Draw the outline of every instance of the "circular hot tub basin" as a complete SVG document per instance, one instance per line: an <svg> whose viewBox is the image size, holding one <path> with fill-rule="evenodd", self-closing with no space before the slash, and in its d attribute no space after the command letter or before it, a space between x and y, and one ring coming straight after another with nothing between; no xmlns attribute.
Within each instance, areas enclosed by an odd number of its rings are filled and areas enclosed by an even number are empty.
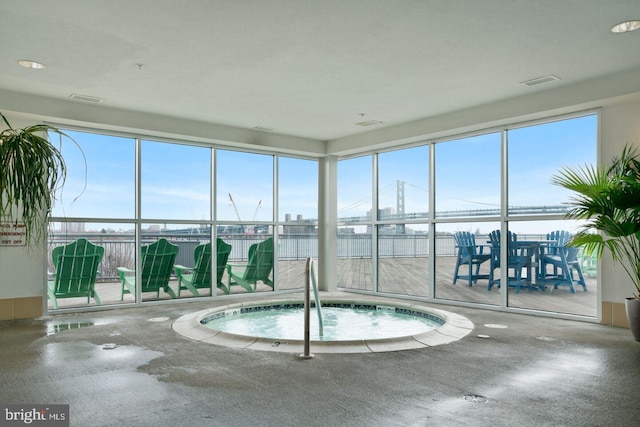
<svg viewBox="0 0 640 427"><path fill-rule="evenodd" d="M393 351L424 348L454 342L469 334L475 328L469 319L452 312L411 304L388 302L323 300L321 304L323 312L324 334L320 337L316 309L312 306L310 332L312 353L353 353ZM255 350L300 353L304 345L304 323L302 319L303 302L296 300L269 300L271 301L239 303L199 311L182 316L173 323L173 330L188 338L217 345Z"/></svg>

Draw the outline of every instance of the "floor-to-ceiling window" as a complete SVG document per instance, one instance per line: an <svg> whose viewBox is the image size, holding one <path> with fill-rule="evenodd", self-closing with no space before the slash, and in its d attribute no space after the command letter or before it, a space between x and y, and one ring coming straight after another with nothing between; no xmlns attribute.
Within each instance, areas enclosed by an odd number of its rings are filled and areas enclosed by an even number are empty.
<svg viewBox="0 0 640 427"><path fill-rule="evenodd" d="M429 273L429 226L427 222L429 209L429 193L428 189L429 177L429 146L422 146L377 154L377 217L375 223L378 244L377 251L377 287L378 291L406 295L429 296L430 284Z"/></svg>
<svg viewBox="0 0 640 427"><path fill-rule="evenodd" d="M428 141L424 145L341 160L338 166L338 287L397 294L430 297L443 300L519 308L595 317L597 313L597 287L593 260L585 259L579 250L566 248L561 237L574 233L579 223L564 219L569 193L551 184L551 177L565 166L596 163L597 131L597 113L526 124L442 140ZM428 257L432 250L436 256L432 260Z"/></svg>
<svg viewBox="0 0 640 427"><path fill-rule="evenodd" d="M141 224L139 232L141 248L138 257L141 261L142 275L139 279L144 283L152 278L147 279L147 265L153 262L152 270L166 261L166 272L170 280L157 291L141 292L142 301L172 296L169 288L178 296L182 298L211 294L210 281L197 280L196 263L199 269L206 269L211 262L209 257L203 262L200 256L196 257L196 248L201 245L211 245L211 167L212 148L145 140L140 143L140 182L139 199ZM165 261L159 254L156 258L150 252L161 238L178 247L173 264L185 267L180 277L174 277L170 255ZM130 270L135 270L136 265L133 258L128 266ZM135 291L132 285L128 291ZM125 276L125 292L127 280Z"/></svg>
<svg viewBox="0 0 640 427"><path fill-rule="evenodd" d="M459 136L340 160L338 164L337 284L342 289L355 290L591 316L596 314L597 285L593 260L585 259L579 251L562 259L563 250L555 239L559 231L574 232L578 223L563 220L568 193L550 184L550 177L562 167L596 162L597 114L589 114ZM303 285L303 260L317 255L317 164L315 160L124 136L69 131L82 150L69 143L63 147L63 156L72 167L51 219L49 250L82 238L105 248L97 274L96 289L103 303L137 302L232 293L296 289ZM148 292L140 290L145 256L151 251L176 252L167 286ZM474 254L469 258L462 254L459 236L472 236ZM59 307L93 305L93 301L58 298ZM198 279L199 264L208 265L209 282ZM151 246L165 239L171 246ZM57 268L52 259L48 270L53 274ZM511 234L517 243L509 244Z"/></svg>
<svg viewBox="0 0 640 427"><path fill-rule="evenodd" d="M279 290L303 288L305 281L306 258L318 259L318 224L317 220L318 192L318 163L314 160L295 158L280 156L278 160L278 220L280 224L278 231L278 268Z"/></svg>
<svg viewBox="0 0 640 427"><path fill-rule="evenodd" d="M499 227L500 209L500 159L501 135L498 131L435 143L435 201L436 269L435 296L441 299L499 305L500 301L498 290L488 286L488 277L492 269L491 250L487 240L490 232ZM465 232L474 246L465 246L460 238Z"/></svg>
<svg viewBox="0 0 640 427"><path fill-rule="evenodd" d="M229 150L200 145L69 130L69 134L77 144L67 141L61 149L69 171L66 184L57 194L59 200L51 216L48 245L50 282L55 291L49 299L49 309L146 302L157 300L268 291L301 287L304 282L304 259L317 256L317 185L318 166L315 160ZM89 298L80 295L88 282L95 282ZM281 256L284 264L278 270L278 261ZM275 190L281 181L280 192Z"/></svg>
<svg viewBox="0 0 640 427"><path fill-rule="evenodd" d="M575 233L579 222L564 220L565 204L571 196L568 190L552 185L550 178L565 166L577 166L596 163L597 133L597 115L592 114L586 116L518 127L506 131L507 146L508 194L508 230L516 235L522 250L531 252L530 266L524 266L527 288L509 287L508 306L580 315L597 316L597 283L593 269L587 267L594 264L579 251L558 251L555 236L560 231Z"/></svg>
<svg viewBox="0 0 640 427"><path fill-rule="evenodd" d="M276 251L274 239L274 156L270 155L218 149L216 153L216 217L218 225L218 237L232 246L225 279L229 291L269 291L274 290L273 268ZM259 244L260 251L256 252Z"/></svg>
<svg viewBox="0 0 640 427"><path fill-rule="evenodd" d="M123 296L118 268L132 266L135 258L136 198L136 142L135 138L74 131L65 131L77 144L65 139L61 150L67 165L67 175L65 185L56 192L57 201L52 211L52 220L49 225L48 253L47 254L49 287L54 288L59 267L52 257L54 248L64 246L82 239L104 249L96 274L94 286L95 294L88 297L64 298L63 294L55 298L49 297L48 309L83 305L110 304L133 301L134 296ZM67 286L80 286L73 283Z"/></svg>
<svg viewBox="0 0 640 427"><path fill-rule="evenodd" d="M373 229L371 220L373 207L372 164L373 156L364 156L343 160L338 163L338 198L337 257L337 286L357 290L374 290L372 276Z"/></svg>

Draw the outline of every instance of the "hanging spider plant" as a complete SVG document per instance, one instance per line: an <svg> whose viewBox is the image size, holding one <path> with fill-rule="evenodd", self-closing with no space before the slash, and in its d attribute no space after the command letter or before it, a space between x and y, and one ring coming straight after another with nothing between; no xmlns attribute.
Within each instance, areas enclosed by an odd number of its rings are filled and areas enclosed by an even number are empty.
<svg viewBox="0 0 640 427"><path fill-rule="evenodd" d="M0 113L1 117L8 128L0 132L0 218L8 218L16 223L23 222L26 242L30 241L31 236L38 238L42 237L46 229L47 218L51 212L55 199L56 190L64 184L66 177L66 167L61 152L46 138L49 133L58 134L61 140L65 137L73 141L67 134L52 126L45 124L38 124L19 129L13 129L4 115Z"/></svg>

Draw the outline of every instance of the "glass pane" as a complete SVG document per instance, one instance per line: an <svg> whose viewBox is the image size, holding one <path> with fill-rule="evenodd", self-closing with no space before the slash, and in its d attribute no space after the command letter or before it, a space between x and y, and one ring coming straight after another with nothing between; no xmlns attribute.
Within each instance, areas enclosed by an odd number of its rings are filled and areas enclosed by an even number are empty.
<svg viewBox="0 0 640 427"><path fill-rule="evenodd" d="M133 265L134 254L135 250L134 225L130 223L117 223L53 222L50 226L48 241L48 253L47 258L48 264L49 282L54 286L63 285L60 279L56 283L56 273L61 265L61 261L54 262L52 256L53 249L75 242L79 239L85 239L92 244L103 248L103 254L96 270L97 273L93 285L97 298L92 297L87 300L87 296L75 296L58 287L56 300L58 308L96 306L100 300L100 305L110 305L125 302L134 302L134 298L130 296L121 299L121 283L117 269L122 266ZM48 310L54 309L54 302L49 298L48 303ZM73 274L68 278L73 281ZM83 261L88 263L88 258Z"/></svg>
<svg viewBox="0 0 640 427"><path fill-rule="evenodd" d="M378 226L378 252L379 256L378 265L378 291L406 295L429 296L429 278L428 273L429 251L428 224L395 224Z"/></svg>
<svg viewBox="0 0 640 427"><path fill-rule="evenodd" d="M500 133L493 133L439 143L435 145L436 177L436 217L468 217L473 216L500 215Z"/></svg>
<svg viewBox="0 0 640 427"><path fill-rule="evenodd" d="M597 316L597 264L593 258L587 257L577 248L565 247L564 235L570 235L576 232L579 227L580 221L556 220L558 221L513 221L509 223L510 231L516 235L519 252L515 255L522 257L521 262L511 260L509 276L516 279L510 279L508 298L508 306L593 317ZM516 288L518 270L520 270L520 290Z"/></svg>
<svg viewBox="0 0 640 427"><path fill-rule="evenodd" d="M262 292L274 290L274 269L277 252L274 247L274 241L270 226L262 225L230 225L218 227L218 236L226 243L232 246L227 265L227 271L223 282L231 294L251 292L255 291Z"/></svg>
<svg viewBox="0 0 640 427"><path fill-rule="evenodd" d="M211 230L209 226L196 226L192 224L172 224L154 225L146 224L143 229L142 237L143 245L153 243L160 238L165 238L172 244L178 246L178 251L176 255L169 285L178 298L185 298L211 295L212 282L213 260L216 256L217 245L211 246ZM220 274L224 274L225 264L220 267ZM144 294L143 298L153 297L153 294ZM218 295L223 293L222 289L217 289ZM160 291L161 298L164 292ZM225 258L221 262L226 263Z"/></svg>
<svg viewBox="0 0 640 427"><path fill-rule="evenodd" d="M194 283L193 276L196 263L195 252L197 247L210 242L210 229L186 224L163 224L143 223L141 227L141 242L142 246L140 254L145 253L141 261L142 297L143 301L165 299L192 297L196 294L210 296L210 280L203 279L195 282L191 290L185 285L177 271L184 275L191 274L187 279ZM137 283L135 276L135 264L132 259L124 266L130 271L124 271L121 267L120 276L123 282L122 287L126 295L130 294L135 295L135 287ZM171 254L176 250L173 261Z"/></svg>
<svg viewBox="0 0 640 427"><path fill-rule="evenodd" d="M382 220L391 219L403 220L409 218L426 218L428 214L428 145L414 148L382 153L378 157L378 219Z"/></svg>
<svg viewBox="0 0 640 427"><path fill-rule="evenodd" d="M227 221L273 221L273 156L240 152L235 151L217 150L216 155L217 209L217 219Z"/></svg>
<svg viewBox="0 0 640 427"><path fill-rule="evenodd" d="M337 242L337 286L347 288L373 291L372 270L372 235L370 226L344 226L338 227Z"/></svg>
<svg viewBox="0 0 640 427"><path fill-rule="evenodd" d="M338 162L338 196L337 200L338 208L338 222L350 222L371 220L372 202L372 156L366 156L352 159L342 160Z"/></svg>
<svg viewBox="0 0 640 427"><path fill-rule="evenodd" d="M443 299L497 305L501 303L499 287L490 282L492 270L495 266L492 261L492 253L488 238L490 232L499 228L499 222L475 222L469 223L436 224L436 298ZM494 277L499 277L498 273L494 272Z"/></svg>
<svg viewBox="0 0 640 427"><path fill-rule="evenodd" d="M306 259L310 258L314 259L316 276L317 277L318 238L316 226L302 224L300 225L285 225L281 227L278 250L279 254L278 260L279 272L278 277L280 290L287 289L295 289L302 288L305 284L305 279Z"/></svg>
<svg viewBox="0 0 640 427"><path fill-rule="evenodd" d="M297 222L304 221L308 221L317 222L318 210L318 162L314 160L307 160L283 157L278 158L279 165L278 169L279 173L278 188L279 206L279 220L289 222L293 220Z"/></svg>
<svg viewBox="0 0 640 427"><path fill-rule="evenodd" d="M80 148L71 142L63 140L62 152L67 168L67 178L64 186L56 192L57 201L52 211L52 216L57 217L112 218L133 218L135 214L135 143L134 139L65 130L65 132L77 142Z"/></svg>
<svg viewBox="0 0 640 427"><path fill-rule="evenodd" d="M211 149L207 148L175 144L143 141L142 146L141 179L141 209L143 218L154 218L188 220L210 220Z"/></svg>
<svg viewBox="0 0 640 427"><path fill-rule="evenodd" d="M564 166L578 166L586 164L596 164L597 122L597 115L592 115L511 130L507 132L508 147L509 215L524 214L540 214L565 212L567 207L562 204L570 198L572 192L551 183L550 178Z"/></svg>

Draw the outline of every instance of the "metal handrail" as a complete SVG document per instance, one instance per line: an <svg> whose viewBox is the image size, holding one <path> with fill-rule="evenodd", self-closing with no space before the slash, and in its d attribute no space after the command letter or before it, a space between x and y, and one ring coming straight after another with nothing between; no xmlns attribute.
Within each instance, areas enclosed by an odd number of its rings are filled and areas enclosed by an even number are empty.
<svg viewBox="0 0 640 427"><path fill-rule="evenodd" d="M314 265L313 260L310 259L310 269L309 273L311 280L312 287L313 287L315 303L318 318L319 330L319 336L322 337L324 336L323 329L323 320L321 306L318 293L316 277L314 269Z"/></svg>
<svg viewBox="0 0 640 427"><path fill-rule="evenodd" d="M317 285L313 268L313 263L311 258L307 258L305 273L304 307L304 352L299 356L304 359L309 359L314 358L314 355L310 353L310 285L313 286L315 302L319 321L319 335L323 337L323 325L321 309L317 288Z"/></svg>

